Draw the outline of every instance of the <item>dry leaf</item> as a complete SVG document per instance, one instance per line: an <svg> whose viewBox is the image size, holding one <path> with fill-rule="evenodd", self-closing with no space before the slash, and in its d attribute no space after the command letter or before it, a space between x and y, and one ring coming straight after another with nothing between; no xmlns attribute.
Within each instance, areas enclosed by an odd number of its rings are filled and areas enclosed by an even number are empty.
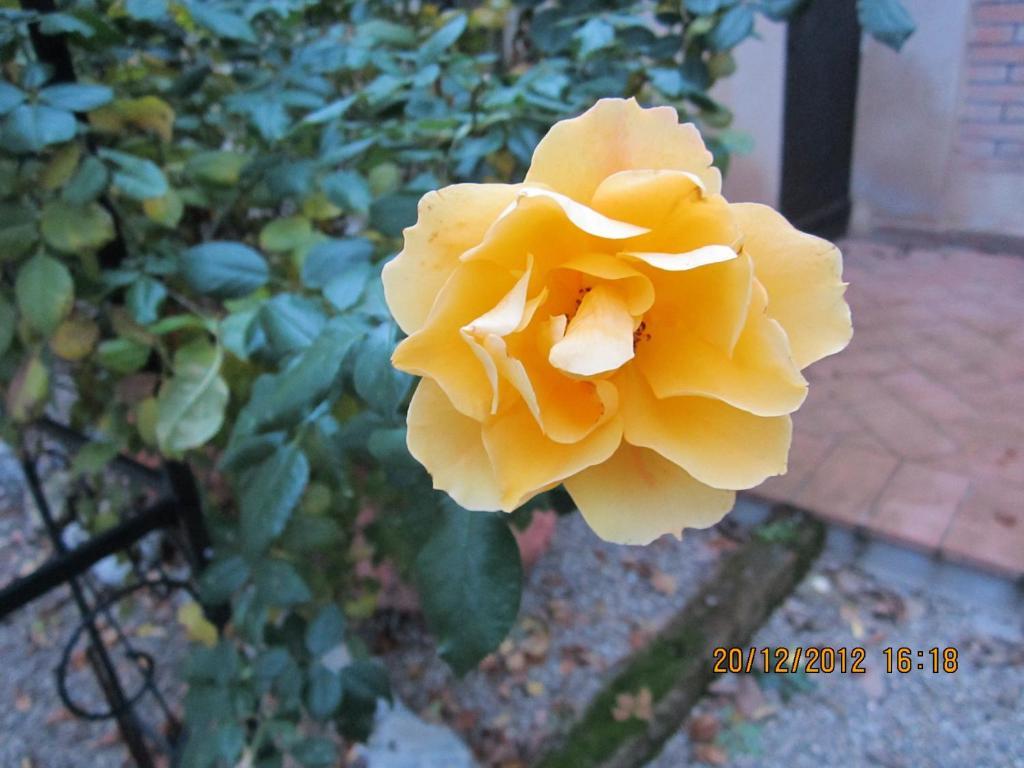
<svg viewBox="0 0 1024 768"><path fill-rule="evenodd" d="M678 588L676 577L659 570L655 570L650 578L650 582L656 591L664 595L671 595L675 594Z"/></svg>
<svg viewBox="0 0 1024 768"><path fill-rule="evenodd" d="M713 744L701 743L696 745L693 751L693 756L696 761L710 765L717 766L725 765L728 761L728 755L722 748Z"/></svg>
<svg viewBox="0 0 1024 768"><path fill-rule="evenodd" d="M695 742L713 742L718 733L719 729L719 723L716 717L710 714L700 714L693 717L690 722L688 731L690 739Z"/></svg>
<svg viewBox="0 0 1024 768"><path fill-rule="evenodd" d="M851 603L844 603L840 609L840 615L847 623L850 627L852 633L857 640L862 639L865 634L865 627L856 608Z"/></svg>
<svg viewBox="0 0 1024 768"><path fill-rule="evenodd" d="M180 606L177 612L177 619L180 624L185 627L189 639L210 647L216 646L218 639L218 633L216 627L206 619L201 607L196 601L188 601Z"/></svg>
<svg viewBox="0 0 1024 768"><path fill-rule="evenodd" d="M634 695L626 693L619 694L616 698L616 704L612 711L613 719L620 722L633 718L649 722L653 717L653 698L649 688L643 687Z"/></svg>

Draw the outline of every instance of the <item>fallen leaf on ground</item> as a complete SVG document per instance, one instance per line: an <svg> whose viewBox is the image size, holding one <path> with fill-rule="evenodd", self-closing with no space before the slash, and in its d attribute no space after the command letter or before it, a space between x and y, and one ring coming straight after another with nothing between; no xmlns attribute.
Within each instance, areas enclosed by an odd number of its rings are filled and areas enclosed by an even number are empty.
<svg viewBox="0 0 1024 768"><path fill-rule="evenodd" d="M701 743L696 745L693 751L693 756L696 761L710 765L717 766L725 765L728 761L728 755L722 748L713 744Z"/></svg>
<svg viewBox="0 0 1024 768"><path fill-rule="evenodd" d="M690 739L695 742L712 742L717 735L720 727L717 718L713 715L704 713L694 716L690 722L688 731Z"/></svg>
<svg viewBox="0 0 1024 768"><path fill-rule="evenodd" d="M659 570L655 570L651 576L650 582L656 591L664 595L671 595L675 594L678 588L676 577Z"/></svg>
<svg viewBox="0 0 1024 768"><path fill-rule="evenodd" d="M533 510L530 523L523 531L512 529L519 546L521 558L524 568L530 569L550 547L555 531L558 515L552 510Z"/></svg>
<svg viewBox="0 0 1024 768"><path fill-rule="evenodd" d="M613 719L620 722L633 718L649 722L653 716L653 698L649 688L643 687L635 694L621 693L616 698L616 704L612 711Z"/></svg>

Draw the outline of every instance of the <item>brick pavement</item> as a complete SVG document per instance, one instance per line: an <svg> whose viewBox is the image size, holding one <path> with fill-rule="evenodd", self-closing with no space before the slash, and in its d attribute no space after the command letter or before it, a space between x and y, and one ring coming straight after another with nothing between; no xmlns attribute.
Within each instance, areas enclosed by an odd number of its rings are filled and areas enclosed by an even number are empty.
<svg viewBox="0 0 1024 768"><path fill-rule="evenodd" d="M845 272L856 334L848 349L811 367L807 372L811 385L808 399L796 416L789 474L766 482L756 493L808 508L831 520L957 560L1018 576L1024 571L1024 258L984 254L960 248L903 248L855 239L844 244Z"/></svg>

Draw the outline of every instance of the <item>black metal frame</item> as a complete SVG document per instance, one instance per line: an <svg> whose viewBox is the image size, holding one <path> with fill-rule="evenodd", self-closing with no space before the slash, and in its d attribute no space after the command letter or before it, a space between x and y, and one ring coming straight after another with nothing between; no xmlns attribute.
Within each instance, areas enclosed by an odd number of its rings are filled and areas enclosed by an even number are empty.
<svg viewBox="0 0 1024 768"><path fill-rule="evenodd" d="M854 0L816 0L795 15L788 23L780 205L781 211L798 229L834 239L846 233L851 212L850 184L860 55L861 33Z"/></svg>
<svg viewBox="0 0 1024 768"><path fill-rule="evenodd" d="M55 455L54 451L31 452L23 446L20 459L27 485L56 554L28 575L15 579L0 590L0 619L56 588L67 585L81 618L66 642L56 673L57 692L66 708L77 717L89 720L114 719L134 761L141 768L155 767L154 753L161 752L175 758L182 726L154 682L155 659L135 647L114 618L112 608L129 595L141 590L153 590L165 596L179 588L196 595L191 583L162 574L159 578L144 578L104 595L90 588L84 577L90 568L105 557L125 550L156 529L173 532L195 575L206 565L210 543L202 517L198 489L187 464L167 461L158 471L120 455L109 464L113 472L127 475L158 492L158 498L136 514L125 516L121 522L73 548L66 547L59 522L45 495L38 465L42 455ZM106 710L91 710L75 702L68 689L67 681L73 652L84 634L88 643L86 657L108 704ZM99 628L99 620L115 629L116 642L138 669L144 682L133 692L127 692ZM74 451L89 440L61 425L43 419L38 425L41 433ZM163 712L163 735L147 725L138 715L134 706L149 693ZM66 502L73 507L73 496Z"/></svg>

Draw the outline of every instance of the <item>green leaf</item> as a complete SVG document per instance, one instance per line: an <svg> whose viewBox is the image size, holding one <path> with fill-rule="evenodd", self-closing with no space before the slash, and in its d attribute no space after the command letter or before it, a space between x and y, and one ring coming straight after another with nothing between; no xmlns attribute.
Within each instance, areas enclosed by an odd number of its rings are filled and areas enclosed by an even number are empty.
<svg viewBox="0 0 1024 768"><path fill-rule="evenodd" d="M767 17L777 21L782 21L788 19L808 1L806 0L762 0L761 7L761 12Z"/></svg>
<svg viewBox="0 0 1024 768"><path fill-rule="evenodd" d="M273 606L286 607L311 600L311 594L307 585L292 565L285 561L277 559L264 559L256 567L254 578L258 596L268 604Z"/></svg>
<svg viewBox="0 0 1024 768"><path fill-rule="evenodd" d="M235 677L239 669L239 660L238 653L230 642L222 640L216 646L209 648L199 646L192 648L187 659L185 672L186 678L191 682L206 681L222 686L229 684ZM218 716L223 717L225 713L221 711Z"/></svg>
<svg viewBox="0 0 1024 768"><path fill-rule="evenodd" d="M857 0L858 17L862 27L879 41L893 49L898 51L915 30L915 25L911 16L898 0Z"/></svg>
<svg viewBox="0 0 1024 768"><path fill-rule="evenodd" d="M308 240L312 232L311 222L304 216L292 216L268 222L260 231L259 240L260 246L265 250L273 252L283 252L292 250Z"/></svg>
<svg viewBox="0 0 1024 768"><path fill-rule="evenodd" d="M341 702L342 696L342 681L339 673L329 669L319 662L310 666L306 697L307 707L311 716L318 720L324 720L332 716Z"/></svg>
<svg viewBox="0 0 1024 768"><path fill-rule="evenodd" d="M17 317L15 309L7 299L0 295L0 358L6 353L13 340Z"/></svg>
<svg viewBox="0 0 1024 768"><path fill-rule="evenodd" d="M316 303L302 296L294 294L278 294L266 302L259 310L258 320L266 338L269 349L274 357L281 358L309 347L324 328L327 318Z"/></svg>
<svg viewBox="0 0 1024 768"><path fill-rule="evenodd" d="M247 295L265 284L269 278L269 269L263 256L252 248L239 242L221 241L211 241L190 248L181 255L182 274L197 292L221 298L235 298Z"/></svg>
<svg viewBox="0 0 1024 768"><path fill-rule="evenodd" d="M602 18L596 16L591 18L580 28L575 32L574 37L580 42L579 56L584 58L595 52L613 45L615 38L615 29L609 22Z"/></svg>
<svg viewBox="0 0 1024 768"><path fill-rule="evenodd" d="M74 284L70 273L62 263L47 255L39 253L25 262L18 271L15 286L17 304L20 314L34 330L45 336L49 336L70 311L74 301Z"/></svg>
<svg viewBox="0 0 1024 768"><path fill-rule="evenodd" d="M169 188L165 194L159 197L148 198L143 200L143 210L147 218L169 229L174 229L180 221L184 213L184 203L180 195L173 189Z"/></svg>
<svg viewBox="0 0 1024 768"><path fill-rule="evenodd" d="M322 288L333 279L344 274L354 266L371 258L373 253L373 244L365 238L354 237L348 238L327 240L312 247L307 254L301 269L301 278L304 285L313 289Z"/></svg>
<svg viewBox="0 0 1024 768"><path fill-rule="evenodd" d="M71 254L95 250L114 239L116 235L113 220L109 213L100 204L92 203L82 206L71 205L59 200L52 200L43 207L41 222L41 231L46 242L56 250Z"/></svg>
<svg viewBox="0 0 1024 768"><path fill-rule="evenodd" d="M714 13L725 4L722 0L684 0L683 4L687 11L699 15L708 15Z"/></svg>
<svg viewBox="0 0 1024 768"><path fill-rule="evenodd" d="M321 188L330 201L336 205L346 210L364 213L369 210L372 199L372 193L366 180L358 172L348 171L338 171L323 178L321 182Z"/></svg>
<svg viewBox="0 0 1024 768"><path fill-rule="evenodd" d="M397 427L376 429L369 436L367 440L367 449L376 460L390 469L415 468L416 462L410 454L407 445L407 431L405 426Z"/></svg>
<svg viewBox="0 0 1024 768"><path fill-rule="evenodd" d="M0 133L0 145L12 152L20 154L37 153L47 146L68 141L75 137L78 125L72 112L39 104L21 104L8 113L4 119Z"/></svg>
<svg viewBox="0 0 1024 768"><path fill-rule="evenodd" d="M220 373L223 354L219 347L214 347L204 340L198 340L178 350L174 359L174 375L161 386L158 397L157 438L161 451L176 454L203 444L218 432L223 422L225 409L229 398L229 390Z"/></svg>
<svg viewBox="0 0 1024 768"><path fill-rule="evenodd" d="M123 194L137 200L162 197L168 190L168 184L162 170L152 161L130 154L108 149L99 149L98 153L100 157L114 163L118 168L113 175L114 186Z"/></svg>
<svg viewBox="0 0 1024 768"><path fill-rule="evenodd" d="M96 349L98 362L104 367L118 374L125 375L138 371L146 362L150 354L150 347L128 338L117 338L101 342Z"/></svg>
<svg viewBox="0 0 1024 768"><path fill-rule="evenodd" d="M344 115L358 97L357 93L351 95L337 100L325 106L310 113L303 118L302 122L309 124L319 124L332 121Z"/></svg>
<svg viewBox="0 0 1024 768"><path fill-rule="evenodd" d="M187 173L197 180L219 185L228 186L236 184L240 177L242 169L248 164L249 158L243 154L227 151L208 151L195 154L187 160L185 168Z"/></svg>
<svg viewBox="0 0 1024 768"><path fill-rule="evenodd" d="M140 21L159 21L166 17L167 13L167 4L166 0L126 0L125 6L125 10L128 15L134 19Z"/></svg>
<svg viewBox="0 0 1024 768"><path fill-rule="evenodd" d="M15 423L23 423L29 421L41 411L46 401L49 391L49 371L38 354L32 354L24 359L7 387L4 402L7 416Z"/></svg>
<svg viewBox="0 0 1024 768"><path fill-rule="evenodd" d="M382 665L376 662L367 660L356 660L342 670L342 678L345 695L349 695L369 699L384 699L388 701L392 701L391 689L387 671Z"/></svg>
<svg viewBox="0 0 1024 768"><path fill-rule="evenodd" d="M343 669L341 673L343 697L337 720L338 727L344 737L357 741L365 741L371 735L378 699L392 700L389 681L386 670L379 664L364 660L354 662Z"/></svg>
<svg viewBox="0 0 1024 768"><path fill-rule="evenodd" d="M244 473L239 491L239 501L241 513L241 531L246 551L252 554L260 553L283 531L309 480L309 462L304 454L294 443L290 443Z"/></svg>
<svg viewBox="0 0 1024 768"><path fill-rule="evenodd" d="M373 267L368 263L357 263L349 268L344 274L339 275L328 282L323 288L323 295L339 312L350 308L360 299L373 272Z"/></svg>
<svg viewBox="0 0 1024 768"><path fill-rule="evenodd" d="M373 202L370 208L370 225L385 235L395 237L401 236L404 228L411 226L417 221L417 207L421 195L405 192L401 192L385 196Z"/></svg>
<svg viewBox="0 0 1024 768"><path fill-rule="evenodd" d="M4 115L25 101L26 97L24 92L10 83L0 80L0 115Z"/></svg>
<svg viewBox="0 0 1024 768"><path fill-rule="evenodd" d="M428 624L439 641L439 652L457 674L463 674L498 647L513 625L520 603L522 568L517 544L501 513L467 511L446 499L441 505L434 531L417 558L415 565L418 589Z"/></svg>
<svg viewBox="0 0 1024 768"><path fill-rule="evenodd" d="M307 768L327 768L338 764L337 748L331 740L323 737L311 737L300 740L289 752L299 763Z"/></svg>
<svg viewBox="0 0 1024 768"><path fill-rule="evenodd" d="M273 680L295 664L286 649L279 647L273 647L262 652L254 659L252 667L253 675L258 684L258 690L262 693L268 691Z"/></svg>
<svg viewBox="0 0 1024 768"><path fill-rule="evenodd" d="M391 323L385 323L372 330L362 345L356 358L354 373L354 385L357 393L375 410L385 416L393 415L401 404L408 392L413 380L411 376L396 369L391 363L391 356L396 343L397 327Z"/></svg>
<svg viewBox="0 0 1024 768"><path fill-rule="evenodd" d="M85 444L76 452L70 468L73 477L78 478L84 476L93 475L106 467L118 454L118 447L115 443L102 440L97 440Z"/></svg>
<svg viewBox="0 0 1024 768"><path fill-rule="evenodd" d="M419 61L421 66L435 60L456 42L466 29L468 21L464 14L459 14L430 36L422 45L419 52Z"/></svg>
<svg viewBox="0 0 1024 768"><path fill-rule="evenodd" d="M324 552L333 551L342 541L344 536L340 525L331 518L306 514L294 514L279 541L286 550L296 553L304 553L313 551Z"/></svg>
<svg viewBox="0 0 1024 768"><path fill-rule="evenodd" d="M110 102L114 95L113 90L107 86L76 83L68 83L49 86L39 91L40 100L54 107L75 112L86 112L100 107Z"/></svg>
<svg viewBox="0 0 1024 768"><path fill-rule="evenodd" d="M355 342L361 337L363 329L350 318L333 318L316 339L299 357L295 364L280 373L265 378L266 386L262 391L254 389L253 396L239 415L236 429L243 433L289 426L301 419L326 397L333 389L344 359Z"/></svg>
<svg viewBox="0 0 1024 768"><path fill-rule="evenodd" d="M305 645L311 656L318 657L335 647L343 641L345 622L341 611L335 603L329 603L322 608L307 627L305 637Z"/></svg>
<svg viewBox="0 0 1024 768"><path fill-rule="evenodd" d="M218 605L226 602L232 594L242 587L249 577L251 572L249 566L241 556L233 555L222 559L217 559L204 570L200 578L200 586L204 602L213 605Z"/></svg>
<svg viewBox="0 0 1024 768"><path fill-rule="evenodd" d="M23 203L0 203L0 261L17 258L25 253L38 241L39 235L36 219L36 210Z"/></svg>
<svg viewBox="0 0 1024 768"><path fill-rule="evenodd" d="M96 32L90 25L70 13L48 13L43 16L39 29L46 35L69 34L78 34L86 38L92 37Z"/></svg>
<svg viewBox="0 0 1024 768"><path fill-rule="evenodd" d="M255 463L263 461L282 446L285 441L285 432L274 432L266 434L250 436L233 440L219 459L218 467L221 471L232 472L238 472Z"/></svg>
<svg viewBox="0 0 1024 768"><path fill-rule="evenodd" d="M708 43L712 50L719 51L730 50L751 34L754 26L754 11L747 5L736 5L725 12L708 35Z"/></svg>
<svg viewBox="0 0 1024 768"><path fill-rule="evenodd" d="M142 325L149 325L157 320L160 307L167 294L166 289L162 283L148 276L142 276L130 286L125 295L126 303L136 321Z"/></svg>
<svg viewBox="0 0 1024 768"><path fill-rule="evenodd" d="M196 23L212 32L220 38L255 43L257 39L252 28L244 17L213 7L207 3L201 3L194 0L187 4L189 14Z"/></svg>
<svg viewBox="0 0 1024 768"><path fill-rule="evenodd" d="M70 142L56 148L48 160L39 176L39 185L47 191L52 191L60 188L69 181L78 165L81 154L81 148L77 142Z"/></svg>
<svg viewBox="0 0 1024 768"><path fill-rule="evenodd" d="M66 203L76 206L83 206L96 200L106 188L109 182L109 174L105 165L95 157L88 155L82 161L74 174L62 190L62 198Z"/></svg>

